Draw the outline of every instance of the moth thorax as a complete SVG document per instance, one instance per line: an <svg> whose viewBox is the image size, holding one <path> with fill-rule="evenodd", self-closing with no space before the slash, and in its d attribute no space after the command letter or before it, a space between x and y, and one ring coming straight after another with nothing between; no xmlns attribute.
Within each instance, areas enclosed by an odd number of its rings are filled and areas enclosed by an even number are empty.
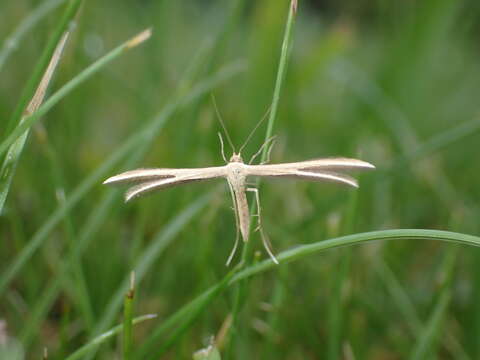
<svg viewBox="0 0 480 360"><path fill-rule="evenodd" d="M235 153L231 156L230 161L231 162L238 162L243 163L243 160L240 154L237 154Z"/></svg>

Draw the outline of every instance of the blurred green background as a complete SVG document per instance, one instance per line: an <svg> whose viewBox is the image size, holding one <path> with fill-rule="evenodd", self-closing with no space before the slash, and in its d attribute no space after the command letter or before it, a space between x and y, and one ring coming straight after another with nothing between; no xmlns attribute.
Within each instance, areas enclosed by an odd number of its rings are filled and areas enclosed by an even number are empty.
<svg viewBox="0 0 480 360"><path fill-rule="evenodd" d="M274 131L278 139L272 154L272 163L332 156L357 157L377 165L377 171L362 174L359 191L336 185L289 181L263 181L261 191L264 225L276 252L349 233L398 228L438 229L479 234L480 163L478 159L480 120L479 2L446 0L402 1L300 1L292 51ZM61 101L32 131L21 158L0 221L0 271L5 270L18 253L40 233L81 182L106 162L109 156L170 103L174 94L184 95L189 86L232 64L243 64L242 70L212 91L237 148L270 106L288 8L288 0L172 1L118 1L84 2L53 83L54 91L108 51L147 27L153 27L153 37L139 48L128 52ZM159 318L135 327L135 348L144 343L163 320L222 278L229 269L223 266L235 239L235 224L228 193L222 181L168 189L124 205L121 191L100 185L104 178L135 167L198 167L222 164L217 134L220 129L209 93L172 113L143 157L120 162L90 188L45 236L42 244L0 298L0 341L31 359L41 357L41 348L48 346L51 359L63 359L91 338L121 321L121 307L112 300L133 269L151 255L151 262L137 286L135 314L157 313ZM234 359L480 359L480 253L477 249L436 242L401 240L387 243L374 243L315 255L252 278L233 339L223 356ZM21 40L0 66L0 138L10 133L8 121L37 59L62 14L64 3L50 11ZM163 358L187 359L220 329L232 308L234 289L228 289L209 306ZM39 7L62 1L3 0L0 5L0 37L5 55L8 36ZM116 338L99 348L95 359L119 359L120 340ZM263 144L264 125L244 150L247 159ZM67 272L61 264L78 243L86 244L81 255L70 262ZM265 257L258 234L251 237L255 248Z"/></svg>

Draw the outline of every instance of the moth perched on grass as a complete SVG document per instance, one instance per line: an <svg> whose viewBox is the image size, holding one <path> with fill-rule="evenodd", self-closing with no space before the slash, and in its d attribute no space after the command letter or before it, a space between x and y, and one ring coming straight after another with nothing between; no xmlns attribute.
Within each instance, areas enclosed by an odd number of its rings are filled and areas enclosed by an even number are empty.
<svg viewBox="0 0 480 360"><path fill-rule="evenodd" d="M124 194L126 201L152 191L174 186L218 178L226 178L234 207L237 230L235 243L227 262L227 266L231 261L237 249L240 231L244 243L249 240L250 220L249 208L246 195L247 191L254 193L257 204L258 229L265 249L274 262L279 264L271 249L270 243L261 225L261 211L258 188L248 186L247 177L285 177L316 181L330 181L358 187L357 181L352 177L341 172L353 170L374 169L374 165L361 160L348 158L327 158L289 163L251 165L254 159L270 144L267 159L273 146L272 138L267 140L252 157L248 164L244 163L240 153L263 120L258 123L249 135L247 139L237 153L224 124L216 108L219 120L225 132L233 153L229 161L227 161L224 152L224 144L220 134L221 153L226 165L222 166L199 168L165 168L139 169L125 172L107 179L103 184L137 183Z"/></svg>

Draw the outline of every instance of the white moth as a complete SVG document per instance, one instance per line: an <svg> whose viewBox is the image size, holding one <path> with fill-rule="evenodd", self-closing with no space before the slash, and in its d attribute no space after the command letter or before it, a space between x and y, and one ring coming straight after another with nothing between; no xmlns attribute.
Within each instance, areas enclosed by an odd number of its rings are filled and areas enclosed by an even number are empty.
<svg viewBox="0 0 480 360"><path fill-rule="evenodd" d="M228 183L234 207L237 226L237 235L233 249L227 261L227 266L232 259L237 247L239 238L238 233L240 231L243 241L247 242L249 238L250 220L249 208L247 202L246 191L254 192L257 203L258 229L261 235L264 247L274 262L279 263L273 254L268 238L264 233L261 226L259 193L257 188L247 186L247 179L254 176L267 177L281 177L294 178L315 181L330 181L358 187L357 181L353 178L340 172L352 170L375 169L374 165L364 161L348 158L327 158L289 163L251 165L252 161L269 141L268 140L252 158L249 164L244 163L240 154L241 150L236 154L235 150L228 163L224 155L222 138L219 133L222 149L222 154L227 165L201 168L165 168L139 169L125 172L107 179L103 184L137 183L126 192L125 199L127 201L151 191L158 190L173 186L217 178L225 178Z"/></svg>

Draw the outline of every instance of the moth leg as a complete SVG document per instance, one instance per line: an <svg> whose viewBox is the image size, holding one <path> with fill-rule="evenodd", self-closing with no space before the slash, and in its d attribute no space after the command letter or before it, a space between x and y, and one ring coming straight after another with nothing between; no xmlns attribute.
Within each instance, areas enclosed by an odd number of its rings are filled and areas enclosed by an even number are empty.
<svg viewBox="0 0 480 360"><path fill-rule="evenodd" d="M271 136L273 137L268 138L262 145L257 152L252 157L249 162L249 164L252 164L253 160L257 157L270 142L276 138L276 136Z"/></svg>
<svg viewBox="0 0 480 360"><path fill-rule="evenodd" d="M236 252L238 246L239 240L239 227L237 226L236 232L236 236L234 246L227 260L226 265L227 266L229 266Z"/></svg>
<svg viewBox="0 0 480 360"><path fill-rule="evenodd" d="M245 190L252 192L254 192L257 205L258 226L257 229L260 233L264 247L267 252L272 260L275 264L279 264L278 260L276 258L273 253L271 244L269 239L266 235L263 230L261 219L261 209L258 189L256 188L248 188Z"/></svg>
<svg viewBox="0 0 480 360"><path fill-rule="evenodd" d="M232 200L233 205L233 209L235 217L236 227L236 236L234 246L227 260L226 265L227 266L229 266L233 258L238 246L239 240L239 232L240 228L238 215L237 213L237 209L236 202L233 189L231 184L227 181Z"/></svg>
<svg viewBox="0 0 480 360"><path fill-rule="evenodd" d="M228 163L225 156L224 149L224 144L223 139L220 132L218 132L218 134L220 141L221 147L221 151L222 157L226 164L227 163Z"/></svg>

